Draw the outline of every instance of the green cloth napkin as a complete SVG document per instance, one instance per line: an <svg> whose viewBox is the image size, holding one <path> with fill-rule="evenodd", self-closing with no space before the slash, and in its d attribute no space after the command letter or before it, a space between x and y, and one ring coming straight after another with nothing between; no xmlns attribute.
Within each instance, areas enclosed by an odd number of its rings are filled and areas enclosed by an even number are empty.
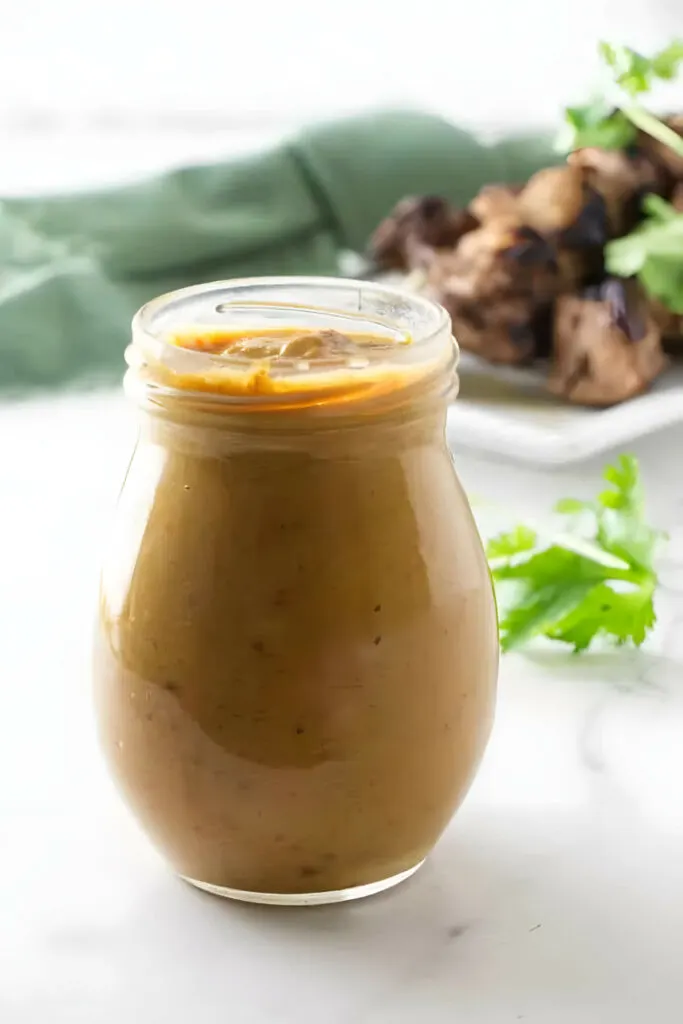
<svg viewBox="0 0 683 1024"><path fill-rule="evenodd" d="M0 203L0 387L6 391L118 378L123 370L123 351L130 337L130 318L141 304L160 293L198 282L261 274L337 274L343 251L363 252L372 231L398 200L407 194L441 194L463 204L486 182L521 181L540 167L557 160L547 138L510 138L490 146L434 115L402 111L377 113L311 128L271 151L224 163L175 170L135 184L73 195L8 199Z"/></svg>

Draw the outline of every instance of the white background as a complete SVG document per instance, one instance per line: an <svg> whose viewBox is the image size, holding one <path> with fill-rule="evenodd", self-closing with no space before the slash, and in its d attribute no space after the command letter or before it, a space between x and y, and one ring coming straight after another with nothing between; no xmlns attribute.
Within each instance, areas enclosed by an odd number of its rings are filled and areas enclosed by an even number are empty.
<svg viewBox="0 0 683 1024"><path fill-rule="evenodd" d="M599 38L628 42L646 52L683 32L683 9L678 0L574 0L402 0L391 5L385 0L345 0L344 4L320 0L195 0L191 4L162 0L22 0L5 8L0 36L0 194L109 181L187 160L205 159L267 143L302 122L376 106L416 105L439 111L461 123L495 128L556 123L561 105L585 97L596 70L595 46Z"/></svg>

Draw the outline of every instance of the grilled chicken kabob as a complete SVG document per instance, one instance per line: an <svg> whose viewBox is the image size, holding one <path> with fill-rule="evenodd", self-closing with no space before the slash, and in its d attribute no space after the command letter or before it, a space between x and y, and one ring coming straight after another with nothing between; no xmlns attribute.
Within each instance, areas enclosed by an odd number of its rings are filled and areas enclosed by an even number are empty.
<svg viewBox="0 0 683 1024"><path fill-rule="evenodd" d="M542 358L548 366L547 386L551 392L578 404L603 407L619 403L644 391L667 365L664 345L683 350L683 315L661 300L634 277L614 276L609 270L610 243L639 230L654 200L683 218L683 116L654 122L670 134L668 143L617 119L619 112L606 114L605 126L624 131L624 144L618 148L580 144L562 165L541 170L522 185L486 185L463 211L437 196L404 199L377 229L369 246L371 258L380 268L419 272L423 291L445 306L453 319L454 333L461 347L493 363L523 364ZM680 144L672 149L671 138Z"/></svg>

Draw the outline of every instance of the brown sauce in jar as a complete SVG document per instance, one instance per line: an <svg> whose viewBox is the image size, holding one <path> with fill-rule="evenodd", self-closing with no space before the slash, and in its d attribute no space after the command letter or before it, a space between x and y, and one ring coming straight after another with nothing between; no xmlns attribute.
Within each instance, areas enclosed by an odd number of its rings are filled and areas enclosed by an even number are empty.
<svg viewBox="0 0 683 1024"><path fill-rule="evenodd" d="M114 775L147 830L181 876L227 890L290 894L344 890L390 878L419 864L436 842L473 778L491 728L498 657L496 617L488 569L472 516L445 445L443 389L423 395L418 372L385 369L387 339L310 331L226 332L179 332L172 340L179 347L245 359L245 365L172 380L177 392L285 396L302 385L273 372L284 361L326 364L331 380L326 390L315 389L315 404L338 403L344 412L331 423L311 417L309 407L250 406L248 415L161 402L145 426L125 484L103 576L96 654L96 691L102 743ZM345 367L366 358L370 373L360 390L348 382ZM260 412L269 419L266 432L258 427Z"/></svg>

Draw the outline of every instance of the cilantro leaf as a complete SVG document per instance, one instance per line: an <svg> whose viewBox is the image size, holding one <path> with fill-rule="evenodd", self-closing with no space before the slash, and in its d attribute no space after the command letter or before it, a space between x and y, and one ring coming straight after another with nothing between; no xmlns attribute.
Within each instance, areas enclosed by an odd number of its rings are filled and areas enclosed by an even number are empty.
<svg viewBox="0 0 683 1024"><path fill-rule="evenodd" d="M555 623L576 608L590 592L591 583L575 583L558 587L555 583L538 588L529 586L518 600L501 614L499 625L501 648L506 652L524 645L535 637L542 634L548 635Z"/></svg>
<svg viewBox="0 0 683 1024"><path fill-rule="evenodd" d="M634 456L622 454L616 463L607 466L603 472L604 479L610 486L601 492L598 497L599 504L605 508L628 510L631 514L641 517L643 512L644 504L644 494L640 479L638 462Z"/></svg>
<svg viewBox="0 0 683 1024"><path fill-rule="evenodd" d="M625 92L634 97L649 91L654 75L653 62L629 47L601 42L599 46L599 53L607 67L612 71L616 82Z"/></svg>
<svg viewBox="0 0 683 1024"><path fill-rule="evenodd" d="M565 111L565 127L559 148L573 150L588 147L611 149L624 148L636 141L638 130L648 133L683 156L683 141L675 131L636 102L638 98L649 92L656 81L669 81L674 78L683 62L683 40L677 39L650 58L628 47L599 42L598 52L611 77L611 88L585 105L568 107Z"/></svg>
<svg viewBox="0 0 683 1024"><path fill-rule="evenodd" d="M524 525L519 525L509 532L502 533L488 542L486 552L489 560L512 555L533 549L537 542L537 533Z"/></svg>
<svg viewBox="0 0 683 1024"><path fill-rule="evenodd" d="M604 149L621 149L634 142L637 134L636 128L622 112L614 109L614 105L602 99L597 99L584 107L570 107L565 109L565 118L568 128L566 132L566 148L573 150L589 147L596 147Z"/></svg>
<svg viewBox="0 0 683 1024"><path fill-rule="evenodd" d="M648 196L645 205L645 211L649 215L631 234L608 242L605 249L605 262L608 272L623 277L637 276L646 291L674 312L683 314L683 215L660 197Z"/></svg>
<svg viewBox="0 0 683 1024"><path fill-rule="evenodd" d="M570 498L569 498L559 500L554 507L555 512L562 514L574 514L583 512L591 508L590 503Z"/></svg>
<svg viewBox="0 0 683 1024"><path fill-rule="evenodd" d="M676 219L678 212L672 205L660 196L651 192L641 199L641 207L645 216L650 217L654 221L665 223Z"/></svg>
<svg viewBox="0 0 683 1024"><path fill-rule="evenodd" d="M598 637L607 637L618 643L642 644L655 621L653 595L658 581L652 564L660 533L646 523L643 492L636 458L622 454L615 464L606 466L604 476L607 486L592 503L567 498L557 504L555 511L569 522L569 532L556 535L546 544L534 530L522 525L489 541L487 548L500 609L500 638L503 651L518 648L539 635L571 645L577 652L585 649ZM593 534L587 538L570 531L578 515L584 521L588 512Z"/></svg>
<svg viewBox="0 0 683 1024"><path fill-rule="evenodd" d="M608 635L621 645L629 641L638 646L643 643L648 632L655 622L653 595L654 585L631 585L630 589L615 589L615 584L607 581L586 594L584 600L556 625L549 635L554 639L574 644L575 651L585 649L598 634Z"/></svg>
<svg viewBox="0 0 683 1024"><path fill-rule="evenodd" d="M672 312L679 315L683 314L683 261L671 255L656 260L652 259L646 261L638 278L647 292L659 300Z"/></svg>
<svg viewBox="0 0 683 1024"><path fill-rule="evenodd" d="M683 58L683 40L677 39L650 58L643 55L629 47L600 42L598 49L602 60L611 71L617 84L630 96L634 97L648 92L656 80L670 80L675 77Z"/></svg>
<svg viewBox="0 0 683 1024"><path fill-rule="evenodd" d="M598 522L597 540L605 550L619 557L632 566L648 571L652 564L660 533L647 524L644 517L644 497L637 460L632 456L622 455L616 464L607 467L604 473L605 480L611 485L598 496L598 502L601 507Z"/></svg>
<svg viewBox="0 0 683 1024"><path fill-rule="evenodd" d="M658 78L665 81L672 80L678 72L683 59L683 40L677 39L670 44L653 57L652 61L653 71Z"/></svg>

